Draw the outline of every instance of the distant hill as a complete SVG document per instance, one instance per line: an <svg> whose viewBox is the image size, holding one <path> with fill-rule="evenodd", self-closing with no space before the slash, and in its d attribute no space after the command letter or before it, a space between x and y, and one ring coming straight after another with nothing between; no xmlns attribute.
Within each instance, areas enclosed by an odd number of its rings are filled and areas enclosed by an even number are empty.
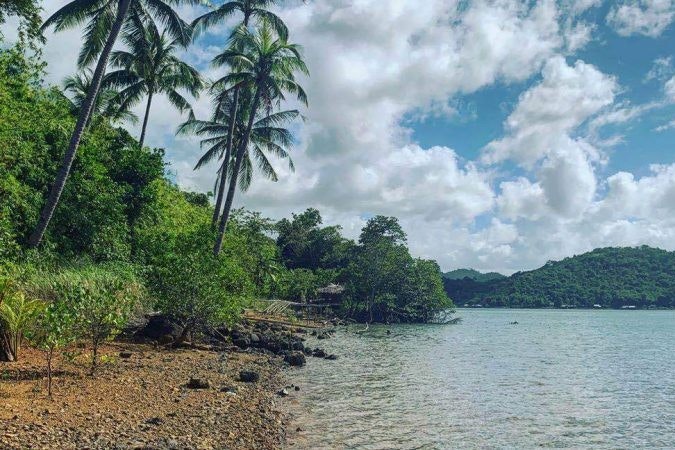
<svg viewBox="0 0 675 450"><path fill-rule="evenodd" d="M661 307L675 307L675 252L643 246L635 248L604 248L556 262L551 261L536 270L516 273L509 277L479 282L471 277L459 279L445 277L444 282L446 292L458 306L479 304L485 307L573 307L590 308L597 305L607 308L619 308L632 305L638 308Z"/></svg>
<svg viewBox="0 0 675 450"><path fill-rule="evenodd" d="M472 269L457 269L443 274L443 278L450 280L463 280L464 278L468 278L480 282L485 282L505 278L507 277L497 272L482 273L476 270Z"/></svg>

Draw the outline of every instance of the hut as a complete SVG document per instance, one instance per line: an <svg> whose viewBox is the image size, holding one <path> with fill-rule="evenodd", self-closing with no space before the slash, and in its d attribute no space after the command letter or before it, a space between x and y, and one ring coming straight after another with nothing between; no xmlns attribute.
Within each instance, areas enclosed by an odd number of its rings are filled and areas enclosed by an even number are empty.
<svg viewBox="0 0 675 450"><path fill-rule="evenodd" d="M343 295L345 288L338 284L334 284L332 283L324 287L317 289L317 298L311 301L311 303L337 306L341 305L343 299Z"/></svg>

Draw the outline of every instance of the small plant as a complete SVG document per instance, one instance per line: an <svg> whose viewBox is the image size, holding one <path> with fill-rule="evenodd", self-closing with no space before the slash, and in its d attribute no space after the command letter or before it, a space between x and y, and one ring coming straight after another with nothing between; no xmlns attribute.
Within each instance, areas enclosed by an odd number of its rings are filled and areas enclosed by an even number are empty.
<svg viewBox="0 0 675 450"><path fill-rule="evenodd" d="M29 300L22 292L12 292L8 295L4 295L0 308L0 322L2 322L4 331L2 337L5 341L5 345L12 360L18 361L19 357L19 353L24 336L25 331L34 323L43 306L42 303L36 300Z"/></svg>
<svg viewBox="0 0 675 450"><path fill-rule="evenodd" d="M129 272L108 269L86 268L74 273L63 274L58 284L58 290L75 316L75 323L74 330L78 337L86 338L91 344L92 349L91 360L91 374L95 375L98 364L98 352L102 343L117 336L122 330L139 299L142 291L140 285Z"/></svg>
<svg viewBox="0 0 675 450"><path fill-rule="evenodd" d="M73 326L75 319L73 311L62 301L55 301L45 306L38 316L32 329L27 332L27 338L34 346L44 351L46 356L47 368L47 384L48 394L51 398L52 390L53 358L56 350L64 347L71 343L75 338L75 334L73 331Z"/></svg>

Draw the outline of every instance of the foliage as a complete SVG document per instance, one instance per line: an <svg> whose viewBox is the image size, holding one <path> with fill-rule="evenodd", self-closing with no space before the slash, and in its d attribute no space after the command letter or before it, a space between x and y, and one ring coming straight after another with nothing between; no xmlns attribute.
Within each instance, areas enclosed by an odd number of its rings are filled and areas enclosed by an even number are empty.
<svg viewBox="0 0 675 450"><path fill-rule="evenodd" d="M183 341L193 332L218 323L236 320L242 309L251 299L249 295L253 290L246 273L237 262L228 258L216 258L211 253L208 238L212 236L210 224L203 229L198 229L178 251L166 254L152 267L148 278L149 288L156 299L155 307L168 315L183 327L183 334L178 341Z"/></svg>
<svg viewBox="0 0 675 450"><path fill-rule="evenodd" d="M78 338L85 338L92 344L92 374L94 374L97 366L98 351L100 344L116 336L123 328L136 306L142 299L142 289L137 281L132 268L120 265L101 265L81 267L61 272L56 275L51 283L51 287L54 291L54 297L65 303L72 312L75 318L73 331Z"/></svg>
<svg viewBox="0 0 675 450"><path fill-rule="evenodd" d="M48 302L38 316L33 328L27 332L27 339L36 347L41 349L45 352L47 361L47 367L48 395L52 396L52 364L55 351L66 346L75 340L76 336L74 330L74 326L76 319L73 309L63 301L59 299L54 299Z"/></svg>
<svg viewBox="0 0 675 450"><path fill-rule="evenodd" d="M337 226L320 227L323 221L320 212L312 207L301 213L292 215L292 219L283 219L276 223L276 230L278 234L277 241L284 264L291 269L307 269L311 270L324 269L336 269L345 266L353 243L343 238L340 233L341 228Z"/></svg>
<svg viewBox="0 0 675 450"><path fill-rule="evenodd" d="M7 281L0 280L0 339L5 339L5 347L9 352L10 358L14 361L19 361L19 354L25 332L33 325L42 309L42 303L36 300L28 299L24 293L13 290Z"/></svg>
<svg viewBox="0 0 675 450"><path fill-rule="evenodd" d="M641 308L664 307L675 307L675 253L644 246L636 248L604 248L556 262L549 262L537 270L517 273L508 278L481 283L470 280L445 280L446 291L461 304L501 307L572 307L589 308L596 304L606 308L618 308L631 305Z"/></svg>
<svg viewBox="0 0 675 450"><path fill-rule="evenodd" d="M506 278L505 276L499 273L495 272L482 273L473 269L457 269L452 271L444 273L442 278L449 280L462 280L468 278L480 282L491 281L493 280Z"/></svg>
<svg viewBox="0 0 675 450"><path fill-rule="evenodd" d="M370 219L362 231L356 253L344 273L348 314L357 320L371 322L427 322L433 320L437 314L452 308L452 302L446 295L442 288L440 267L434 262L413 258L405 245L406 237L397 219L392 217L377 216Z"/></svg>

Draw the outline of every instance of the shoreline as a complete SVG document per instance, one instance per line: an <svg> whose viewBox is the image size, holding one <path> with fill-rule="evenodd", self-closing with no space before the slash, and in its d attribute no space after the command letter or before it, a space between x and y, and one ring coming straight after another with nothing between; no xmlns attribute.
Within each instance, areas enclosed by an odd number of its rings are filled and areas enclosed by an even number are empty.
<svg viewBox="0 0 675 450"><path fill-rule="evenodd" d="M289 443L292 415L289 401L295 393L288 389L292 374L279 356L230 349L223 351L190 349L158 350L153 345L116 342L105 346L102 353L107 361L94 378L87 374L88 366L82 361L67 361L59 357L52 399L47 397L42 378L44 359L40 351L25 348L22 361L0 365L0 397L5 405L0 412L0 420L4 425L0 433L0 445L7 449L35 448L48 449L88 448L93 449L209 449L232 448L269 449L283 448ZM240 370L251 370L259 373L260 381L253 383L239 381ZM191 378L207 381L208 387L197 389L188 388ZM121 352L131 353L129 358L120 358ZM290 396L282 395L284 387Z"/></svg>

